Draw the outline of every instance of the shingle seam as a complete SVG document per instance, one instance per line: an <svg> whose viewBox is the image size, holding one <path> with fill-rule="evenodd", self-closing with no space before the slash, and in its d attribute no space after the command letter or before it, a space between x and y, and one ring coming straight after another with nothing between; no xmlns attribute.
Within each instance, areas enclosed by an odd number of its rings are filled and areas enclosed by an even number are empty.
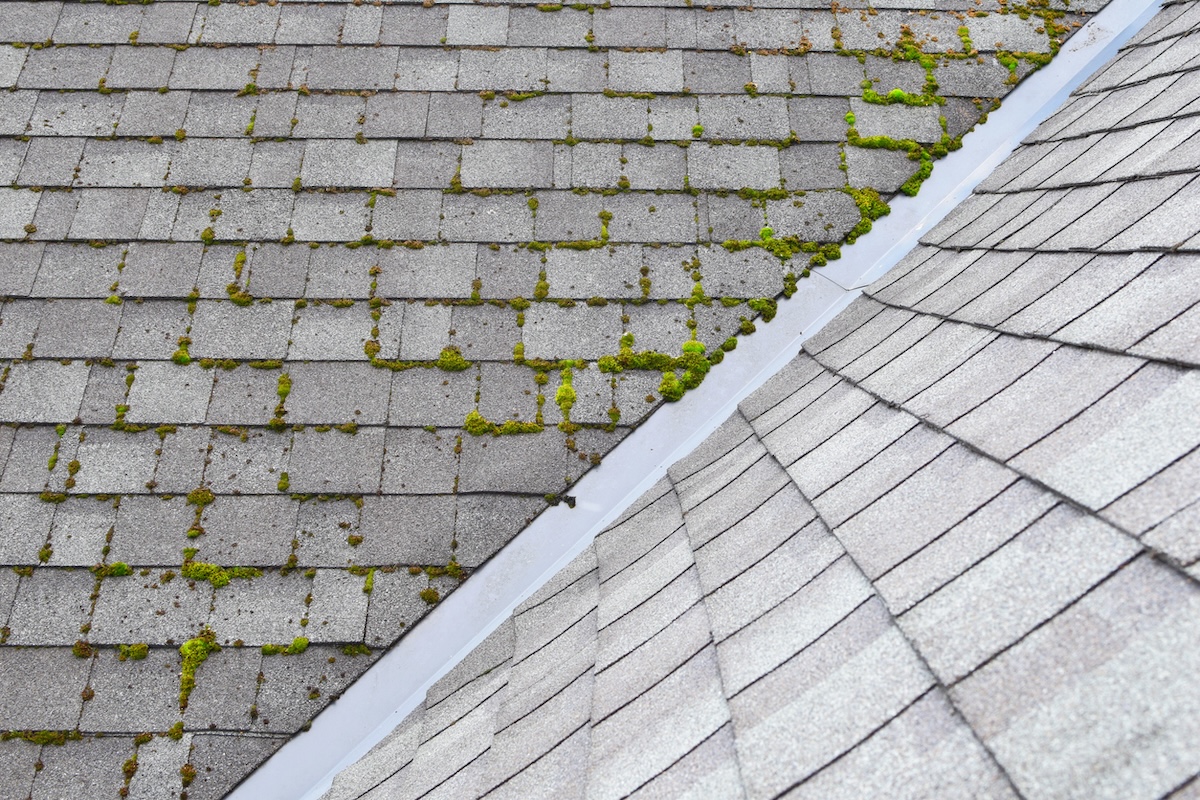
<svg viewBox="0 0 1200 800"><path fill-rule="evenodd" d="M564 736L523 767L484 791L480 798L488 798L498 789L526 772L552 753L565 742L586 728L590 730L590 718ZM490 748L486 752L490 752Z"/></svg>
<svg viewBox="0 0 1200 800"><path fill-rule="evenodd" d="M1197 173L1194 167L1135 175L1125 178L1116 178L1105 180L1097 180L1049 185L1041 184L1035 186L988 191L980 190L980 194L999 194L1003 196L1041 192L1112 186L1117 189L1121 186L1159 180L1165 178L1183 176L1193 176ZM1070 252L1082 249L1088 252L1095 251L1104 244L1100 243L1097 247L1048 250L1036 246L1011 249L1020 251L1030 249L1037 251L1060 252ZM1140 248L1128 252L1149 251L1156 252L1160 250L1167 252L1175 252L1177 248ZM937 245L943 249L964 250L976 249L970 246ZM1153 124L1163 120L1151 120L1146 124ZM1155 209L1146 209L1142 216L1149 213ZM1138 219L1133 219L1129 225L1135 224ZM1127 252L1107 250L1103 252ZM1112 236L1119 235L1120 230ZM1195 133L1192 138L1200 135Z"/></svg>
<svg viewBox="0 0 1200 800"><path fill-rule="evenodd" d="M661 587L634 606L619 615L603 625L598 627L598 632L603 631L635 612L654 599L680 579L690 570L695 568L694 562L671 578Z"/></svg>
<svg viewBox="0 0 1200 800"><path fill-rule="evenodd" d="M1140 490L1156 477L1169 470L1177 464L1184 461L1200 449L1200 444L1164 465L1157 473L1136 486L1131 488L1107 504L1096 512L1101 519L1119 528L1119 524L1110 519L1108 515L1109 510ZM1148 533L1150 528L1140 535L1129 532L1139 539ZM1151 527L1157 527L1163 520L1156 523Z"/></svg>
<svg viewBox="0 0 1200 800"><path fill-rule="evenodd" d="M674 528L665 536L657 541L634 560L617 571L613 573L599 582L600 587L604 587L607 583L641 562L661 547L670 539L685 527L682 520L679 525Z"/></svg>
<svg viewBox="0 0 1200 800"><path fill-rule="evenodd" d="M833 621L813 637L811 641L797 650L785 660L765 672L744 686L732 695L726 695L727 702L731 702L742 694L785 666L817 644L827 634L865 605L873 600L879 599L877 594L872 592L840 617Z"/></svg>
<svg viewBox="0 0 1200 800"><path fill-rule="evenodd" d="M1159 551L1142 542L1140 537L1120 525L1103 517L1096 511L1085 506L1073 498L1046 484L1038 478L1009 463L1002 461L968 441L959 438L948 432L945 428L926 419L918 417L921 423L936 432L950 438L956 443L978 456L985 458L998 465L1015 473L1018 477L1023 478L1036 486L1043 491L1051 495L1081 513L1099 520L1112 527L1131 539L1142 551L1150 553L1159 561L1170 566L1172 570L1192 584L1200 584L1200 576L1193 575L1187 571L1167 554ZM879 401L887 403L887 401L869 389L858 385L858 388L874 397ZM864 509L860 510L846 520L851 519ZM1055 431L1049 431L1046 436L1052 435ZM906 413L912 413L900 407ZM833 533L837 534L835 529L831 529ZM939 456L945 450L938 452ZM921 466L927 466L929 461ZM1085 409L1077 413L1084 413ZM1061 426L1054 430L1061 430ZM887 404L894 407L892 403ZM1068 424L1064 421L1063 425ZM1144 481L1139 486L1145 483Z"/></svg>
<svg viewBox="0 0 1200 800"><path fill-rule="evenodd" d="M1140 354L1136 355L1124 350L1104 346L1092 343L1085 343L1055 338L1053 333L1044 336L1034 335L1026 332L1016 331L999 327L1003 325L1037 300L1035 300L1028 304L999 322L996 327L969 320L960 319L935 312L915 312L942 320L970 326L982 330L1022 340L1044 342L1057 345L1056 350L1047 355L1046 359L1060 348L1068 347L1080 350L1103 353L1114 356L1134 359L1187 369L1196 369L1196 363L1181 361L1166 357L1148 354L1144 355ZM1054 330L1056 332L1065 328L1091 311L1122 289L1127 284L1123 284L1108 295L1099 299L1096 303L1065 322ZM1152 333L1164 327L1176 318L1172 319L1150 333ZM895 405L884 398L880 398L882 402ZM1130 283L1137 280L1141 273L1131 279ZM1144 269L1151 269L1157 260ZM1042 362L1040 361L1030 369L1036 368ZM997 394L1008 386L1006 386L998 390ZM895 306L899 308L906 308L903 306ZM852 379L841 376L846 380ZM1142 337L1139 342L1146 337Z"/></svg>
<svg viewBox="0 0 1200 800"><path fill-rule="evenodd" d="M576 579L535 604L524 607L518 612L514 612L512 616L514 620L519 616L539 608L549 601L558 597L564 592L573 587L580 581L596 573L597 569L594 568Z"/></svg>
<svg viewBox="0 0 1200 800"><path fill-rule="evenodd" d="M459 693L475 684L483 678L488 677L490 673L501 667L509 667L509 662L511 659L505 661L478 675L465 682L449 694L432 704L425 707L426 714L433 712L443 704L455 698ZM503 689L503 685L499 688Z"/></svg>
<svg viewBox="0 0 1200 800"><path fill-rule="evenodd" d="M760 426L756 424L763 416L793 397L805 387L798 389L786 398L754 419L748 421L753 428L760 441L770 450L770 446L766 443L765 439L812 405L838 386L838 382L836 381L819 394L810 400L793 414L769 429L763 426L760 430ZM821 361L816 362L827 372L839 377L837 373L825 366ZM802 351L802 353L816 360L812 354Z"/></svg>
<svg viewBox="0 0 1200 800"><path fill-rule="evenodd" d="M751 428L754 435L761 437L757 427L755 427L755 422L791 398L799 391L806 387L819 377L821 373L817 372L813 377L811 377L802 384L791 391L785 396L768 408L763 409L752 417L746 414L743 408L745 400L738 404L735 410ZM801 350L797 358L807 357L811 359L811 354Z"/></svg>
<svg viewBox="0 0 1200 800"><path fill-rule="evenodd" d="M666 475L671 479L673 488L678 498L680 488L694 479L698 479L701 473L716 465L728 457L752 439L756 438L755 433L748 421L746 426L750 429L745 437L741 439L724 452L705 465L687 475L672 476L669 468ZM696 508L708 499L711 495L688 508L684 509L684 513ZM681 509L683 507L682 500L680 500ZM729 484L723 484L722 488Z"/></svg>
<svg viewBox="0 0 1200 800"><path fill-rule="evenodd" d="M596 675L599 675L626 659L661 635L677 621L696 607L704 604L705 598L701 597L693 602L680 612L669 619L664 626L636 647L624 653L614 660L601 667L596 668ZM708 642L712 642L711 630Z"/></svg>
<svg viewBox="0 0 1200 800"><path fill-rule="evenodd" d="M1125 559L1084 591L1057 610L1047 616L1016 638L997 650L964 674L952 681L946 688L951 689L967 680L1017 646L1088 597L1124 569L1140 558L1147 557L1163 563L1160 559L1144 548Z"/></svg>
<svg viewBox="0 0 1200 800"><path fill-rule="evenodd" d="M568 690L582 677L595 670L595 663L590 663L577 673L571 676L561 688L549 695L537 705L519 716L512 719L500 728L494 729L493 735L501 733L522 721L538 713L552 701ZM504 689L510 684L506 683Z"/></svg>
<svg viewBox="0 0 1200 800"><path fill-rule="evenodd" d="M1186 315L1200 307L1200 300L1181 311L1173 317L1165 321L1157 327L1147 332L1146 334L1130 345L1130 349L1136 348L1148 339L1167 328ZM1158 360L1150 355L1141 353L1135 354L1131 352L1130 355L1136 355L1136 357ZM1195 367L1200 361L1200 357L1194 362L1188 362L1188 366Z"/></svg>
<svg viewBox="0 0 1200 800"><path fill-rule="evenodd" d="M779 493L787 491L787 482L785 485L778 488L775 492L765 499L761 500L754 508L746 512L724 528L721 529L700 546L692 548L692 552L696 553L713 542L721 536L723 536L738 525L742 523L759 511L761 511L763 506L778 497ZM780 471L786 473L787 469L775 458L774 453L768 451L767 455L775 461L779 466ZM811 517L804 524L808 524L813 521ZM805 525L800 525L801 529ZM686 516L683 521L686 522Z"/></svg>
<svg viewBox="0 0 1200 800"><path fill-rule="evenodd" d="M475 704L464 710L462 714L449 721L442 723L434 730L432 725L426 725L430 722L427 709L422 721L422 727L418 737L419 745L424 745L451 728L469 714L483 706L487 702L501 693L508 685L506 680L492 692Z"/></svg>
<svg viewBox="0 0 1200 800"><path fill-rule="evenodd" d="M826 439L799 455L793 460L785 464L778 461L778 457L772 453L785 471L788 470L801 460L812 454L834 436L846 427L859 421L866 415L876 409L880 403L876 402L866 408L856 416L846 422L843 427Z"/></svg>
<svg viewBox="0 0 1200 800"><path fill-rule="evenodd" d="M601 724L632 704L656 688L685 666L704 650L715 645L710 632L710 638L689 652L671 671L659 678L657 682L644 688L644 689L599 717L593 714L592 719L593 727ZM660 635L668 629L665 628L654 636ZM644 647L651 640L649 640L638 647ZM613 665L605 666L603 671L608 669Z"/></svg>
<svg viewBox="0 0 1200 800"><path fill-rule="evenodd" d="M512 661L510 667L514 668L522 664L530 658L545 648L549 646L564 636L574 628L586 621L589 616L597 611L597 606L593 605L580 617L572 622L564 629L545 641L535 650L517 660Z"/></svg>
<svg viewBox="0 0 1200 800"><path fill-rule="evenodd" d="M688 666L699 655L709 647L716 647L709 641L661 677L657 683L647 687L597 720L593 715L592 722L593 729L615 715L658 687L678 672ZM725 701L728 719L728 697Z"/></svg>
<svg viewBox="0 0 1200 800"><path fill-rule="evenodd" d="M942 688L935 681L931 686L857 740L800 779L786 786L773 797L778 798L786 797L790 793L807 783L852 753L886 728L893 722L932 693L938 691Z"/></svg>
<svg viewBox="0 0 1200 800"><path fill-rule="evenodd" d="M764 459L771 455L769 449L764 445L756 434L753 434L744 441L750 441L751 438L755 439L757 444L763 447L763 453L751 463L694 505L683 511L684 518L700 509L716 498L725 490L731 487L744 475L756 466Z"/></svg>
<svg viewBox="0 0 1200 800"><path fill-rule="evenodd" d="M815 511L813 516L805 521L789 533L786 539L754 561L743 568L741 573L751 569L776 552L816 519ZM730 531L738 523L735 523L723 531L694 549L693 553L698 554L702 550ZM787 491L789 487L785 484L754 511L742 518L743 520L760 509L768 502L776 497L781 493ZM735 575L715 586L705 594L710 595L727 585L739 576Z"/></svg>
<svg viewBox="0 0 1200 800"><path fill-rule="evenodd" d="M491 750L491 743L477 755L457 769L460 773L470 768L482 759L485 759L489 754ZM414 800L421 800L428 797L443 788L442 782L436 782L429 789L417 796Z"/></svg>
<svg viewBox="0 0 1200 800"><path fill-rule="evenodd" d="M1159 522L1148 528L1143 536L1147 536L1163 525L1182 514L1200 506L1200 501L1196 501L1179 509ZM1200 561L1200 555L1195 558L1186 562L1180 562L1182 566L1186 568L1191 567Z"/></svg>
<svg viewBox="0 0 1200 800"><path fill-rule="evenodd" d="M1079 91L1079 97L1090 97L1106 95L1119 90L1139 87L1158 79L1171 76L1179 76L1195 71L1195 67L1189 68L1185 65L1180 67L1135 80L1129 80L1132 76L1128 76L1120 82L1103 88ZM1182 35L1177 37L1169 37L1159 42L1168 41L1172 38L1182 38ZM1144 70L1144 68L1132 74L1136 75ZM1149 98L1146 102L1150 102L1154 98ZM1159 97L1158 93L1154 97Z"/></svg>
<svg viewBox="0 0 1200 800"><path fill-rule="evenodd" d="M1040 522L1060 505L1055 503L1038 515L1027 524L1013 532L1001 541L996 541L988 552L980 556L963 567L937 587L926 592L917 599L912 600L902 615L939 592L963 574L989 558L997 551L1014 539ZM906 556L877 577L874 581L881 581L894 571L948 535L954 528L967 522L986 507L995 497L983 503L964 518L924 545L918 550ZM1001 494L1014 486L1016 481L1001 489Z"/></svg>
<svg viewBox="0 0 1200 800"><path fill-rule="evenodd" d="M855 610L873 599L877 599L891 620L892 627L903 638L913 654L920 662L933 685L929 691L940 689L956 716L963 724L1003 777L1015 795L1019 798L1024 798L1004 765L978 734L962 714L956 703L952 699L948 690L931 667L924 655L907 633L897 622L897 617L893 615L886 601L879 593L875 586L875 581L869 578L866 572L842 542L835 529L831 528L818 510L818 517L843 548L844 554L862 577L866 581L871 585L871 594L857 606ZM859 741L864 741L874 734L870 734ZM812 505L812 500L805 495L806 500ZM876 730L882 729L887 724L886 722ZM920 696L923 697L928 694L928 690ZM846 752L854 749L849 747ZM913 703L922 698L918 697Z"/></svg>
<svg viewBox="0 0 1200 800"><path fill-rule="evenodd" d="M711 733L689 750L657 773L632 789L626 796L627 797L642 789L686 759L723 731L732 726L732 721L727 721ZM738 782L745 792L745 783L741 776L742 767L739 759L735 756L733 761L738 771Z"/></svg>
<svg viewBox="0 0 1200 800"><path fill-rule="evenodd" d="M904 439L904 434L893 441L865 462L842 477L811 499L805 496L814 507L818 509L818 514L831 532L835 529L830 527L816 504L812 500L819 500L849 479L856 473L876 461L890 458L892 448L900 449L904 446L899 443ZM880 497L906 482L910 477L928 466L953 446L959 440L947 434L948 441L929 457L916 466L905 476L865 505L856 510L842 521L838 527L853 519L868 508ZM886 401L874 394L870 393L877 401L915 417L921 422L925 421L900 406ZM912 426L906 434L914 430L916 426Z"/></svg>
<svg viewBox="0 0 1200 800"><path fill-rule="evenodd" d="M747 620L738 627L718 639L714 638L717 644L721 644L752 625L799 594L822 577L828 572L834 569L843 558L849 557L849 552L843 548L842 554L833 559L792 591L788 595L769 607L764 609L754 617ZM715 590L706 595L706 599L715 594ZM829 527L821 520L827 531ZM850 562L854 563L851 557Z"/></svg>

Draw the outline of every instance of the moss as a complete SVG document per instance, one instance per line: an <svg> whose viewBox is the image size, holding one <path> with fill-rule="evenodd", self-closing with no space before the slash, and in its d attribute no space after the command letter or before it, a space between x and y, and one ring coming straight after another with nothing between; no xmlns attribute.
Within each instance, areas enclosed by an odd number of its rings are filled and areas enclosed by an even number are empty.
<svg viewBox="0 0 1200 800"><path fill-rule="evenodd" d="M215 495L211 490L205 487L198 487L187 494L187 504L202 508L215 501Z"/></svg>
<svg viewBox="0 0 1200 800"><path fill-rule="evenodd" d="M673 370L663 371L663 376L659 388L659 392L663 399L671 402L675 402L682 398L685 390Z"/></svg>
<svg viewBox="0 0 1200 800"><path fill-rule="evenodd" d="M749 300L747 304L751 309L758 313L764 322L770 322L775 316L777 312L777 302L772 298L760 298Z"/></svg>
<svg viewBox="0 0 1200 800"><path fill-rule="evenodd" d="M181 711L186 710L190 694L194 688L196 672L201 664L205 662L212 652L219 651L220 647L216 643L215 634L206 627L199 636L184 643L180 648L182 663L180 680L179 705Z"/></svg>
<svg viewBox="0 0 1200 800"><path fill-rule="evenodd" d="M429 586L421 591L419 594L420 598L429 605L435 605L440 599L440 595L438 591L435 587Z"/></svg>
<svg viewBox="0 0 1200 800"><path fill-rule="evenodd" d="M85 659L90 658L94 655L94 651L90 644L82 640L77 640L72 647L72 653L76 658Z"/></svg>
<svg viewBox="0 0 1200 800"><path fill-rule="evenodd" d="M367 645L362 643L351 643L343 646L341 652L345 655L351 657L362 655L371 655L371 650Z"/></svg>
<svg viewBox="0 0 1200 800"><path fill-rule="evenodd" d="M126 645L122 644L118 645L118 661L135 660L133 661L143 660L148 656L149 648L148 644L144 643L138 643L131 645Z"/></svg>
<svg viewBox="0 0 1200 800"><path fill-rule="evenodd" d="M183 721L177 721L166 733L167 738L178 741L181 740L184 732ZM194 776L194 769L193 771L193 778Z"/></svg>
<svg viewBox="0 0 1200 800"><path fill-rule="evenodd" d="M437 368L449 372L460 372L466 370L471 366L471 362L466 360L462 355L460 349L454 346L448 346L441 351L436 363Z"/></svg>
<svg viewBox="0 0 1200 800"><path fill-rule="evenodd" d="M277 483L277 490L281 492L287 492L290 485L290 478L288 472L282 472Z"/></svg>
<svg viewBox="0 0 1200 800"><path fill-rule="evenodd" d="M21 740L44 746L62 746L68 741L78 741L82 739L82 734L77 730L7 730L0 734L0 740L6 741L15 740Z"/></svg>

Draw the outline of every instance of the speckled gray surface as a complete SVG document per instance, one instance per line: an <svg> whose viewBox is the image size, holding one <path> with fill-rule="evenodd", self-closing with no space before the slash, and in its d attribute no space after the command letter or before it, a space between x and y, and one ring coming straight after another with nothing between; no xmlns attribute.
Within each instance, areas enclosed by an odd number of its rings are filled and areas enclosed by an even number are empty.
<svg viewBox="0 0 1200 800"><path fill-rule="evenodd" d="M1200 646L1200 483L1197 479L1200 344L1197 233L1189 188L1200 167L1194 119L1200 87L1192 78L1200 5L1168 5L900 264L807 343L799 355L562 573L522 605L484 646L438 683L404 726L336 779L328 799L433 796L434 786L455 797L848 797L1188 798L1196 792Z"/></svg>

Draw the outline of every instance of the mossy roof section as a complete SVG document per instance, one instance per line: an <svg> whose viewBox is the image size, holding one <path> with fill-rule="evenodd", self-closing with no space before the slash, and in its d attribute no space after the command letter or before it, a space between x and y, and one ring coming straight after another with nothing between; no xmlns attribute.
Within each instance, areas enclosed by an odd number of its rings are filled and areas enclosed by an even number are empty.
<svg viewBox="0 0 1200 800"><path fill-rule="evenodd" d="M417 795L436 786L452 786L457 797L518 796L550 786L554 796L945 797L1186 797L1200 786L1196 715L1200 645L1200 283L1200 221L1193 212L1200 162L1194 59L1200 4L1170 3L917 248L805 345L805 351L741 405L735 414L431 690L424 703L370 754L338 776L326 799Z"/></svg>
<svg viewBox="0 0 1200 800"><path fill-rule="evenodd" d="M676 8L207 3L83 4L6 2L0 27L0 207L0 359L0 519L0 729L9 731L2 794L52 796L75 780L97 796L127 788L130 796L218 797L308 721L426 612L662 403L698 386L738 335L747 335L848 240L864 234L894 192L908 190L1092 8L962 6L919 9Z"/></svg>

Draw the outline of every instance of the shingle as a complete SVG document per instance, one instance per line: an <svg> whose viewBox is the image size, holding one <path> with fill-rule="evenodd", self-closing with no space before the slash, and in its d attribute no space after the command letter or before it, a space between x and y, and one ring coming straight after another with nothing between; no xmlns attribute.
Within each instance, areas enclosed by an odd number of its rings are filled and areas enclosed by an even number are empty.
<svg viewBox="0 0 1200 800"><path fill-rule="evenodd" d="M837 529L837 536L869 578L874 579L916 552L1001 492L1017 478L1014 473L961 447L952 447ZM884 528L894 529L892 535L882 538L877 533Z"/></svg>
<svg viewBox="0 0 1200 800"><path fill-rule="evenodd" d="M819 362L806 354L801 354L772 376L758 389L739 405L740 412L747 419L754 420L794 393L794 392L825 371ZM838 315L829 325L837 324L841 320L850 318L844 315Z"/></svg>
<svg viewBox="0 0 1200 800"><path fill-rule="evenodd" d="M497 730L529 715L582 676L590 676L596 657L598 642L595 611L589 611L559 633L513 664L509 672L509 684L500 696L501 705L497 713ZM518 637L528 634L521 627L530 623L523 613L513 620ZM595 584L594 573L585 579Z"/></svg>
<svg viewBox="0 0 1200 800"><path fill-rule="evenodd" d="M104 795L119 790L124 780L120 769L134 751L132 740L123 737L110 739L89 737L74 741L68 741L60 747L44 748L41 760L43 767L34 782L32 800L47 800L80 792L86 795Z"/></svg>
<svg viewBox="0 0 1200 800"><path fill-rule="evenodd" d="M894 614L903 612L983 558L1014 536L1054 504L1054 497L1025 481L1018 481L965 519L875 580L873 584Z"/></svg>
<svg viewBox="0 0 1200 800"><path fill-rule="evenodd" d="M763 437L763 442L773 455L781 464L789 466L801 457L810 452L853 421L874 403L874 399L848 381L840 381L799 413Z"/></svg>
<svg viewBox="0 0 1200 800"><path fill-rule="evenodd" d="M1067 279L1092 257L1088 253L1036 253L1026 259L1018 255L1020 262L997 282L984 290L976 297L952 312L952 318L989 326L994 326L1017 313ZM1012 265L1012 255L992 252L987 254L975 265L988 270L993 259Z"/></svg>
<svg viewBox="0 0 1200 800"><path fill-rule="evenodd" d="M1158 796L1188 779L1195 767L1189 751L1196 717L1183 709L1195 707L1196 689L1192 676L1195 662L1196 606L1194 588L1164 566L1144 558L1118 572L1054 620L1039 629L953 690L952 698L985 743L1006 766L1018 789L1026 795L1068 793L1081 789L1094 796ZM1064 752L1051 746L1069 731L1074 746ZM1127 753L1130 760L1111 758L1113 752Z"/></svg>
<svg viewBox="0 0 1200 800"><path fill-rule="evenodd" d="M540 706L529 715L496 732L488 756L487 772L489 785L502 781L535 763L588 721L591 704L593 676L588 671L570 685Z"/></svg>
<svg viewBox="0 0 1200 800"><path fill-rule="evenodd" d="M1044 361L981 405L949 426L948 431L984 450L994 457L1006 460L1051 432L1111 390L1141 366L1141 360L1067 347L1055 351Z"/></svg>
<svg viewBox="0 0 1200 800"><path fill-rule="evenodd" d="M628 567L610 577L601 584L598 612L598 624L602 628L640 605L670 583L694 564L689 541L686 534L681 528L669 536Z"/></svg>
<svg viewBox="0 0 1200 800"><path fill-rule="evenodd" d="M718 644L723 680L727 693L734 696L819 639L872 595L871 585L848 557L840 557L821 569L818 558L809 566L810 580L801 584L793 594Z"/></svg>
<svg viewBox="0 0 1200 800"><path fill-rule="evenodd" d="M837 799L874 796L921 797L925 796L995 798L1013 798L1017 797L989 752L983 748L969 727L961 719L942 691L936 689L926 694L827 768L799 786L789 797Z"/></svg>
<svg viewBox="0 0 1200 800"><path fill-rule="evenodd" d="M1149 366L1087 410L1074 421L1013 461L1014 466L1038 477L1052 487L1090 508L1097 509L1104 507L1191 450L1200 440L1193 418L1199 385L1193 373Z"/></svg>
<svg viewBox="0 0 1200 800"><path fill-rule="evenodd" d="M600 796L614 796L627 793L665 769L727 722L729 718L714 650L707 647L654 687L592 729L591 775L590 790ZM685 692L692 700L682 705L676 701Z"/></svg>
<svg viewBox="0 0 1200 800"><path fill-rule="evenodd" d="M508 663L501 663L497 667L479 675L437 700L427 700L420 737L422 744L460 721L468 714L494 696L500 697L507 682L509 667Z"/></svg>
<svg viewBox="0 0 1200 800"><path fill-rule="evenodd" d="M890 623L886 612L877 601L868 601L781 667L731 701L744 784L750 796L774 796L822 769L909 705L927 689L933 680L899 632Z"/></svg>
<svg viewBox="0 0 1200 800"><path fill-rule="evenodd" d="M743 791L735 747L735 741L732 726L728 724L719 729L685 756L629 796L639 799L646 798L685 796L692 792L701 793L711 792L716 796L738 796Z"/></svg>
<svg viewBox="0 0 1200 800"><path fill-rule="evenodd" d="M177 655L170 650L154 649L146 659L118 661L117 650L103 650L98 657L87 682L95 694L84 708L79 724L83 729L135 733L145 729L162 729L172 726L179 715L178 692Z"/></svg>
<svg viewBox="0 0 1200 800"><path fill-rule="evenodd" d="M603 669L623 657L648 640L702 599L702 590L696 569L688 570L645 603L617 620L599 633L595 665L597 669Z"/></svg>
<svg viewBox="0 0 1200 800"><path fill-rule="evenodd" d="M907 402L904 409L937 425L945 425L960 417L998 393L1047 358L1058 347L1052 343L1002 335L939 381Z"/></svg>
<svg viewBox="0 0 1200 800"><path fill-rule="evenodd" d="M111 576L102 584L92 617L91 641L102 644L122 644L141 642L156 645L178 645L187 640L208 621L213 598L212 585L200 582L191 587L185 580L149 583L139 576ZM173 559L164 563L179 566L183 547L195 543L184 535L185 525L171 530L160 529L153 532L155 537L169 540L174 546ZM140 565L163 564L154 552L125 550L121 555ZM153 498L160 506L163 501Z"/></svg>
<svg viewBox="0 0 1200 800"><path fill-rule="evenodd" d="M697 547L694 553L701 581L707 592L712 591L764 557L797 531L814 520L816 513L792 485L786 485L757 509L718 536Z"/></svg>
<svg viewBox="0 0 1200 800"><path fill-rule="evenodd" d="M1167 176L1167 177L1127 182L1113 189L1106 185L1106 196L1085 213L1075 218L1069 226L1039 244L1043 248L1053 250L1086 249L1103 249L1122 250L1129 249L1129 242L1108 244L1114 231L1126 226L1136 226L1149 210L1164 205L1164 201L1175 200L1170 211L1178 213L1195 206L1194 192L1190 197L1181 197L1177 195L1190 176ZM1163 229L1161 222L1149 224L1149 231L1131 234L1132 244L1161 244L1156 234ZM1073 199L1070 192L1062 202L1072 204ZM1055 205L1057 211L1061 204Z"/></svg>
<svg viewBox="0 0 1200 800"><path fill-rule="evenodd" d="M1132 539L1106 524L1064 505L1058 507L1004 546L904 614L898 621L935 673L947 684L962 678L998 652L1010 646L1100 582L1141 549Z"/></svg>
<svg viewBox="0 0 1200 800"><path fill-rule="evenodd" d="M765 456L747 469L739 478L718 491L701 504L687 512L685 518L691 540L702 544L752 512L774 495L776 491L788 482L787 475L772 456Z"/></svg>
<svg viewBox="0 0 1200 800"><path fill-rule="evenodd" d="M197 770L196 778L189 788L189 796L195 800L216 800L232 789L237 775L243 775L278 749L287 739L278 737L199 733L192 735L192 748L188 760Z"/></svg>
<svg viewBox="0 0 1200 800"><path fill-rule="evenodd" d="M865 464L819 496L811 499L824 522L831 527L835 528L897 485L933 459L953 443L953 439L922 424L914 427Z"/></svg>
<svg viewBox="0 0 1200 800"><path fill-rule="evenodd" d="M1150 358L1169 360L1197 365L1196 353L1200 352L1200 304L1190 308L1130 348L1130 353Z"/></svg>
<svg viewBox="0 0 1200 800"><path fill-rule="evenodd" d="M578 777L586 772L590 737L590 731L587 726L583 726L531 765L491 791L488 796L501 800L535 797L544 792L548 796L574 800L582 797L583 786Z"/></svg>

